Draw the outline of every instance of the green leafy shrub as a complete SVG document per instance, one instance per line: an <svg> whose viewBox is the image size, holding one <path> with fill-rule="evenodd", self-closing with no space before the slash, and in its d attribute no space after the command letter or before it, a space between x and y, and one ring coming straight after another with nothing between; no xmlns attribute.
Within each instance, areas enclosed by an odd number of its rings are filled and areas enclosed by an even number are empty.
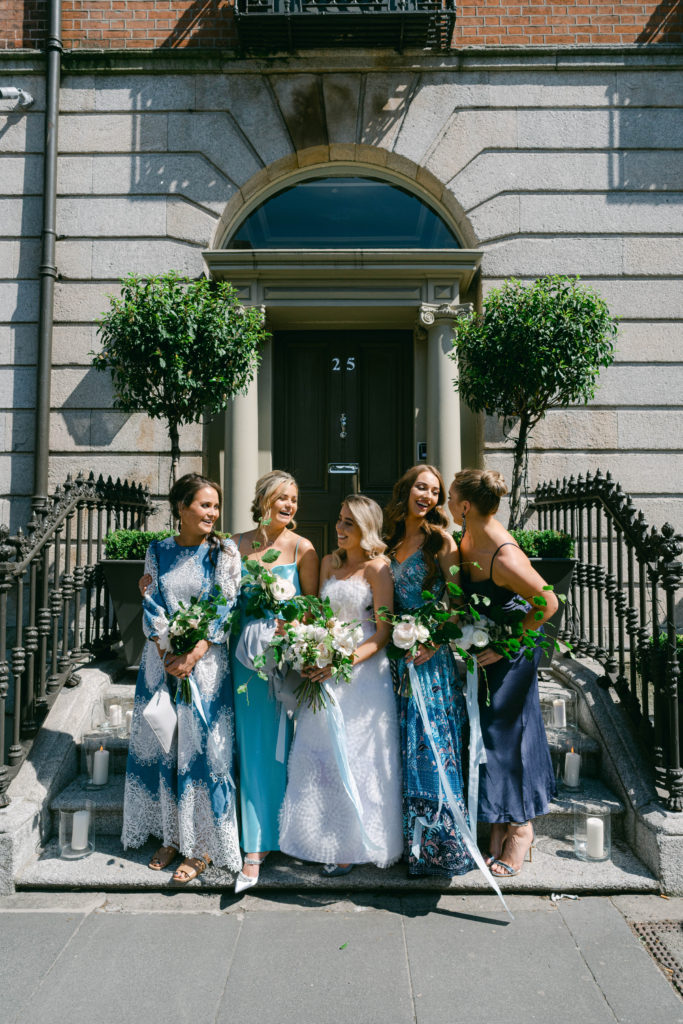
<svg viewBox="0 0 683 1024"><path fill-rule="evenodd" d="M563 532L552 530L510 530L510 534L529 558L574 558L574 541L569 535Z"/></svg>
<svg viewBox="0 0 683 1024"><path fill-rule="evenodd" d="M511 535L526 555L530 558L574 558L574 541L569 535L563 532L551 530L514 530L510 531ZM460 531L453 531L453 537L458 543L462 535Z"/></svg>
<svg viewBox="0 0 683 1024"><path fill-rule="evenodd" d="M171 530L151 531L119 529L108 534L104 539L105 551L105 557L109 559L144 560L148 546L153 540L160 540L174 535Z"/></svg>

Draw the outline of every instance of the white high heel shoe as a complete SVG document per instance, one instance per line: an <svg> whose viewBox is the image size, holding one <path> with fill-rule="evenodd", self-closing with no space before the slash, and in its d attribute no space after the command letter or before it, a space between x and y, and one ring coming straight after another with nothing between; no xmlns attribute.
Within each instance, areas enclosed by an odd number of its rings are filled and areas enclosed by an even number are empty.
<svg viewBox="0 0 683 1024"><path fill-rule="evenodd" d="M238 894L258 884L260 872L253 876L246 876L241 869L235 879L234 888L235 893ZM252 857L246 856L243 863L260 867L266 858L257 859Z"/></svg>

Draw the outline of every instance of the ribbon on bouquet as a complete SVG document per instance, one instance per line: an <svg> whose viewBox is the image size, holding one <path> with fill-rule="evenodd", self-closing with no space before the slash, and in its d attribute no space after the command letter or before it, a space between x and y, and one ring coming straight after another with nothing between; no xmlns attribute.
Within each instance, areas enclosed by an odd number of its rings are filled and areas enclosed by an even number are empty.
<svg viewBox="0 0 683 1024"><path fill-rule="evenodd" d="M285 763L285 756L288 718L298 706L294 693L294 685L289 679L289 671L278 668L270 657L265 669L268 675L270 695L280 704L275 756L279 763ZM256 620L246 625L242 631L235 650L235 658L248 669L254 669L254 659L268 650L276 629L276 619Z"/></svg>
<svg viewBox="0 0 683 1024"><path fill-rule="evenodd" d="M437 768L440 784L454 820L463 837L464 843L473 859L488 882L500 899L503 906L510 918L515 919L506 904L499 886L494 877L489 871L465 817L460 808L454 794L442 762L429 719L426 703L421 681L414 665L410 661L408 668L412 691Z"/></svg>
<svg viewBox="0 0 683 1024"><path fill-rule="evenodd" d="M476 821L478 810L479 766L487 761L486 753L481 728L478 697L478 673L476 659L473 663L472 671L468 667L466 681L466 703L469 720L469 772L468 795L468 809L470 821Z"/></svg>
<svg viewBox="0 0 683 1024"><path fill-rule="evenodd" d="M325 708L332 746L342 783L350 799L357 817L363 844L368 851L381 849L368 835L363 824L361 803L356 783L351 771L349 762L344 719L343 714L335 700L331 689L328 683L324 683L327 699Z"/></svg>

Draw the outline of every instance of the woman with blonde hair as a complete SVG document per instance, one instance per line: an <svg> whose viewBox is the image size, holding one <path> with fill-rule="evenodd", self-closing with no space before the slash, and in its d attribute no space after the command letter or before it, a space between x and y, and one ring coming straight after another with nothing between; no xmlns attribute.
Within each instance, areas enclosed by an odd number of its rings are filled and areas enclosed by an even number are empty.
<svg viewBox="0 0 683 1024"><path fill-rule="evenodd" d="M548 804L555 792L555 780L539 702L537 670L542 651L538 647L531 662L521 653L509 661L487 647L476 658L485 673L490 702L480 707L481 726L487 762L481 766L478 820L491 823L489 862L491 873L499 877L517 876L534 839L533 818L548 812ZM461 584L467 593L487 597L493 606L526 612L521 623L524 630L536 630L556 612L559 599L550 591L543 591L546 584L506 529L494 517L507 488L500 472L466 469L457 473L449 490L449 508L456 524L463 525L459 547L462 567ZM533 601L536 596L544 600L540 606Z"/></svg>
<svg viewBox="0 0 683 1024"><path fill-rule="evenodd" d="M269 692L269 684L234 657L237 642L233 642L231 659L235 696L235 718L240 780L241 844L245 854L244 866L235 883L236 893L251 887L258 882L260 866L270 851L278 849L278 815L286 784L286 764L293 731L293 724ZM267 551L278 551L279 558L267 566L276 575L292 584L294 593L312 594L317 591L319 560L311 542L296 533L294 517L298 507L298 489L295 479L287 472L275 469L257 480L251 511L255 528L236 537L240 555L260 562ZM243 614L249 594L243 591L240 596L243 629L251 620ZM279 761L277 756L278 734L284 729L284 757Z"/></svg>
<svg viewBox="0 0 683 1024"><path fill-rule="evenodd" d="M350 495L344 500L336 527L338 548L322 560L319 596L329 598L334 615L341 621L361 623L364 638L355 651L351 682L331 684L334 701L343 718L351 781L343 779L326 714L301 707L288 765L288 783L280 817L280 850L298 858L325 864L321 872L327 876L347 874L356 863L371 863L384 868L400 858L402 848L400 763L397 718L389 664L383 650L389 638L390 627L378 615L380 607L393 607L393 586L381 536L382 514L378 504L363 495ZM330 666L307 671L316 682L330 679ZM357 800L349 795L355 789Z"/></svg>
<svg viewBox="0 0 683 1024"><path fill-rule="evenodd" d="M446 498L444 482L436 466L421 464L410 468L395 484L391 501L386 507L384 531L394 581L396 614L410 613L424 603L423 592L428 591L441 598L452 567L458 563L457 546L446 529L447 521L443 508ZM443 800L443 788L427 730L414 695L406 685L399 686L399 710L403 776L403 829L405 854L410 875L440 875L448 877L465 873L474 868L474 862L447 801ZM467 819L463 788L462 757L462 731L467 719L465 703L452 654L447 644L437 648L421 645L413 661L424 695L429 727L458 810ZM407 673L407 658L397 664L401 685Z"/></svg>

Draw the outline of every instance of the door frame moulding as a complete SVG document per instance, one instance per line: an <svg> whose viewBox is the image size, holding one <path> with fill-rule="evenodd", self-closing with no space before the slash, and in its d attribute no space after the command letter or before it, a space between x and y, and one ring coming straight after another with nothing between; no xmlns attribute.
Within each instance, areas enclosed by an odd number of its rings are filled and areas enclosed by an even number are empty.
<svg viewBox="0 0 683 1024"><path fill-rule="evenodd" d="M264 307L268 330L363 329L415 329L414 380L415 441L427 438L429 460L438 463L447 476L461 467L460 414L455 399L448 401L457 367L450 358L453 319L463 310L459 297L467 294L480 267L482 251L465 249L324 249L269 249L249 250L212 249L202 252L210 277L231 282L243 304ZM232 531L249 529L251 496L258 476L272 468L272 345L264 347L260 372L246 395L234 399L226 412L221 480L225 490L225 525Z"/></svg>

